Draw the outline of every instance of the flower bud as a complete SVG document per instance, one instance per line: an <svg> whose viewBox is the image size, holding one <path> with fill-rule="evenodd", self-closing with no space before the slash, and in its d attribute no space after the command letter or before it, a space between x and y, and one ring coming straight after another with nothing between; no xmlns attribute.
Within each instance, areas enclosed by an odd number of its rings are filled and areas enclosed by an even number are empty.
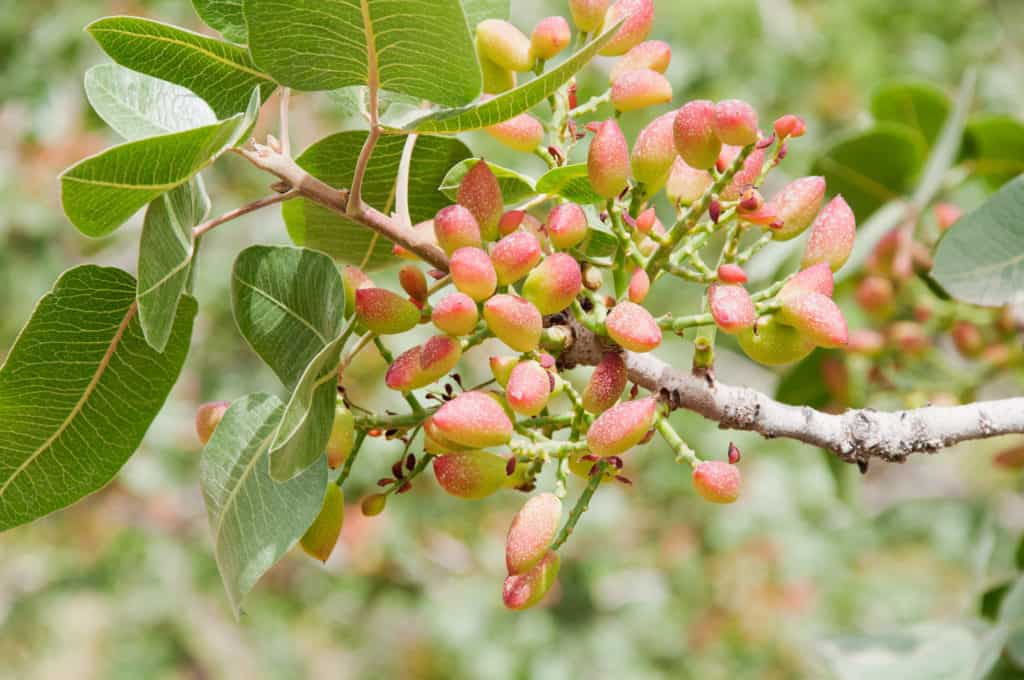
<svg viewBox="0 0 1024 680"><path fill-rule="evenodd" d="M506 566L509 574L522 574L537 565L545 556L558 531L562 513L562 502L552 493L542 493L530 498L517 513L511 522L506 539Z"/></svg>
<svg viewBox="0 0 1024 680"><path fill-rule="evenodd" d="M739 345L750 358L764 365L775 366L791 363L806 357L816 346L804 337L793 327L780 322L776 315L767 315L759 318L752 327L743 330L736 336Z"/></svg>
<svg viewBox="0 0 1024 680"><path fill-rule="evenodd" d="M732 99L719 102L714 106L714 120L713 127L716 134L723 143L741 147L753 144L758 141L758 119L756 111L747 103L741 100Z"/></svg>
<svg viewBox="0 0 1024 680"><path fill-rule="evenodd" d="M748 156L741 167L735 174L731 182L722 193L722 197L728 200L736 200L740 198L743 192L758 182L765 158L765 150L755 148ZM724 172L740 152L740 147L730 146L724 146L719 161L720 171Z"/></svg>
<svg viewBox="0 0 1024 680"><path fill-rule="evenodd" d="M978 356L985 349L985 341L981 332L977 326L970 322L960 320L955 323L951 330L951 334L953 342L957 350L964 356L970 358Z"/></svg>
<svg viewBox="0 0 1024 680"><path fill-rule="evenodd" d="M491 250L491 258L497 277L498 285L504 286L515 282L527 275L539 262L541 258L541 247L535 236L528 232L522 231L516 231L500 239Z"/></svg>
<svg viewBox="0 0 1024 680"><path fill-rule="evenodd" d="M546 228L550 242L555 248L568 249L575 247L585 238L589 227L586 215L581 207L574 203L561 203L552 208L547 218Z"/></svg>
<svg viewBox="0 0 1024 680"><path fill-rule="evenodd" d="M455 251L450 258L449 267L452 280L457 289L477 301L484 301L493 295L497 286L497 275L489 257L482 249L474 247L464 247Z"/></svg>
<svg viewBox="0 0 1024 680"><path fill-rule="evenodd" d="M690 167L700 170L707 170L713 167L718 159L722 144L714 129L715 111L714 104L707 100L695 100L684 105L677 111L674 121L674 141L677 152Z"/></svg>
<svg viewBox="0 0 1024 680"><path fill-rule="evenodd" d="M345 462L353 450L355 437L355 420L353 414L344 406L340 404L336 406L334 419L326 448L328 465L331 469L335 469Z"/></svg>
<svg viewBox="0 0 1024 680"><path fill-rule="evenodd" d="M399 281L402 288L410 297L413 301L421 304L426 301L427 297L428 288L425 275L419 267L413 264L407 264L400 268L399 273Z"/></svg>
<svg viewBox="0 0 1024 680"><path fill-rule="evenodd" d="M702 497L710 502L726 504L736 501L739 497L741 485L741 475L737 466L721 461L703 461L694 469L692 477L695 488Z"/></svg>
<svg viewBox="0 0 1024 680"><path fill-rule="evenodd" d="M476 304L472 298L462 292L453 292L441 299L432 311L432 321L439 330L454 336L461 336L471 334L475 328L479 318Z"/></svg>
<svg viewBox="0 0 1024 680"><path fill-rule="evenodd" d="M497 64L485 55L481 53L478 44L478 59L481 67L482 79L482 91L487 94L495 95L514 88L517 83L516 73Z"/></svg>
<svg viewBox="0 0 1024 680"><path fill-rule="evenodd" d="M503 488L506 482L506 460L502 456L484 451L470 451L445 454L437 457L432 461L435 477L440 487L449 494L463 499L476 500L487 497Z"/></svg>
<svg viewBox="0 0 1024 680"><path fill-rule="evenodd" d="M657 402L652 396L641 399L623 402L606 410L592 423L587 432L587 443L592 453L601 457L613 456L623 453L641 441L653 426L657 413Z"/></svg>
<svg viewBox="0 0 1024 680"><path fill-rule="evenodd" d="M625 349L636 352L648 352L659 346L662 339L662 332L654 318L645 308L633 302L624 301L617 304L608 315L605 322L607 331L610 338Z"/></svg>
<svg viewBox="0 0 1024 680"><path fill-rule="evenodd" d="M606 199L616 198L627 186L630 170L630 153L628 144L617 121L610 119L601 123L589 147L587 164L589 180L596 193Z"/></svg>
<svg viewBox="0 0 1024 680"><path fill-rule="evenodd" d="M477 391L463 392L452 400L445 403L429 419L433 429L442 440L473 449L504 445L510 440L513 428L512 423L502 406L491 396L485 392Z"/></svg>
<svg viewBox="0 0 1024 680"><path fill-rule="evenodd" d="M621 354L607 351L594 369L581 397L583 408L590 412L597 414L604 412L616 404L626 386L628 379L626 366Z"/></svg>
<svg viewBox="0 0 1024 680"><path fill-rule="evenodd" d="M516 351L523 352L533 351L538 347L543 328L542 314L532 303L520 297L507 294L498 294L487 300L483 308L483 316L488 327L497 338Z"/></svg>
<svg viewBox="0 0 1024 680"><path fill-rule="evenodd" d="M534 416L541 412L547 404L551 391L553 381L551 375L535 361L522 361L515 366L511 373L506 386L506 398L510 407L515 413L526 416Z"/></svg>
<svg viewBox="0 0 1024 680"><path fill-rule="evenodd" d="M434 232L438 244L449 256L456 250L463 247L480 247L482 243L480 229L476 219L468 209L461 205L456 204L442 208L436 215L433 221Z"/></svg>
<svg viewBox="0 0 1024 680"><path fill-rule="evenodd" d="M849 352L866 356L875 356L881 352L884 348L885 340L881 333L871 329L860 329L850 333L848 343L846 348Z"/></svg>
<svg viewBox="0 0 1024 680"><path fill-rule="evenodd" d="M531 54L534 59L550 60L567 47L571 39L571 30L566 19L561 16L551 16L543 19L537 24L531 35Z"/></svg>
<svg viewBox="0 0 1024 680"><path fill-rule="evenodd" d="M300 543L303 550L310 556L323 562L327 561L336 546L342 528L344 515L344 498L341 488L332 482L328 482L320 512L312 524L301 538Z"/></svg>
<svg viewBox="0 0 1024 680"><path fill-rule="evenodd" d="M803 119L796 115L788 114L777 119L774 123L774 129L777 136L781 140L791 137L795 138L803 136L806 131L806 125Z"/></svg>
<svg viewBox="0 0 1024 680"><path fill-rule="evenodd" d="M610 81L614 81L619 75L628 71L639 69L649 69L659 73L664 74L668 67L671 59L671 47L665 42L658 40L652 40L643 42L630 49L615 65L610 72Z"/></svg>
<svg viewBox="0 0 1024 680"><path fill-rule="evenodd" d="M852 251L856 227L856 220L853 212L841 195L837 195L822 211L814 222L805 250L801 266L805 268L820 262L827 262L834 273L846 262Z"/></svg>
<svg viewBox="0 0 1024 680"><path fill-rule="evenodd" d="M476 43L478 51L499 66L514 71L524 72L530 70L534 64L530 52L530 40L515 26L507 21L496 19L486 19L478 24L476 28Z"/></svg>
<svg viewBox="0 0 1024 680"><path fill-rule="evenodd" d="M777 241L787 241L797 236L810 226L821 207L825 192L826 184L824 178L817 176L799 178L788 184L768 202L776 214L781 227L773 230L773 239Z"/></svg>
<svg viewBox="0 0 1024 680"><path fill-rule="evenodd" d="M527 153L533 152L544 141L545 131L543 126L538 120L528 113L521 113L507 120L484 128L484 131L500 143L507 147L520 152Z"/></svg>
<svg viewBox="0 0 1024 680"><path fill-rule="evenodd" d="M568 254L556 253L549 256L527 276L522 288L523 296L535 306L542 315L553 314L562 310L570 305L582 289L582 274L578 262Z"/></svg>
<svg viewBox="0 0 1024 680"><path fill-rule="evenodd" d="M420 310L411 302L388 290L381 288L363 288L356 291L355 304L357 319L369 330L379 335L397 334L410 330L420 322Z"/></svg>
<svg viewBox="0 0 1024 680"><path fill-rule="evenodd" d="M935 204L933 212L940 231L946 231L962 217L963 213L961 209L954 204L946 202Z"/></svg>
<svg viewBox="0 0 1024 680"><path fill-rule="evenodd" d="M617 0L608 11L605 17L603 26L610 28L623 19L626 19L614 36L598 51L601 56L618 56L624 54L644 40L647 36L653 24L654 14L653 0Z"/></svg>
<svg viewBox="0 0 1024 680"><path fill-rule="evenodd" d="M496 382L504 389L507 385L513 370L519 363L519 359L515 357L490 356L489 363L491 370Z"/></svg>
<svg viewBox="0 0 1024 680"><path fill-rule="evenodd" d="M549 550L537 564L525 573L510 575L505 579L503 586L503 602L506 608L514 610L524 610L537 604L545 595L557 579L560 563L560 559L557 552Z"/></svg>
<svg viewBox="0 0 1024 680"><path fill-rule="evenodd" d="M723 264L717 268L717 274L719 281L725 284L745 284L748 278L744 270L739 265L733 264Z"/></svg>
<svg viewBox="0 0 1024 680"><path fill-rule="evenodd" d="M671 83L661 74L649 69L637 69L621 73L612 81L611 96L611 101L616 111L627 112L641 109L671 101L672 97Z"/></svg>
<svg viewBox="0 0 1024 680"><path fill-rule="evenodd" d="M345 316L348 317L355 313L355 295L357 290L361 288L371 288L375 286L367 275L359 268L353 265L347 265L343 267L341 275L345 293Z"/></svg>
<svg viewBox="0 0 1024 680"><path fill-rule="evenodd" d="M647 196L656 193L665 183L676 159L673 126L676 112L669 112L660 116L641 130L632 149L631 166L633 177L645 185Z"/></svg>
<svg viewBox="0 0 1024 680"><path fill-rule="evenodd" d="M632 272L628 288L628 297L630 301L639 304L643 302L649 292L651 283L649 277L643 268L637 267Z"/></svg>
<svg viewBox="0 0 1024 680"><path fill-rule="evenodd" d="M834 289L834 278L831 270L827 264L819 263L800 271L787 282L780 291L780 295L785 295L797 289L807 290L817 292L828 297L832 296Z"/></svg>
<svg viewBox="0 0 1024 680"><path fill-rule="evenodd" d="M365 497L361 503L361 510L364 516L370 517L379 515L383 512L386 506L387 498L386 494L376 493Z"/></svg>
<svg viewBox="0 0 1024 680"><path fill-rule="evenodd" d="M692 168L681 157L676 157L673 161L665 187L665 192L670 201L675 205L687 206L699 200L710 187L714 181L709 172Z"/></svg>
<svg viewBox="0 0 1024 680"><path fill-rule="evenodd" d="M195 423L197 434L202 444L207 444L231 403L227 401L217 401L201 404L197 410Z"/></svg>
<svg viewBox="0 0 1024 680"><path fill-rule="evenodd" d="M465 207L473 214L479 226L481 237L487 241L497 240L498 234L498 224L503 213L503 199L501 190L497 179L486 162L480 159L463 177L457 195L457 203Z"/></svg>
<svg viewBox="0 0 1024 680"><path fill-rule="evenodd" d="M635 230L641 234L649 234L653 228L659 235L664 235L664 228L658 220L655 207L649 207L641 212L635 220Z"/></svg>
<svg viewBox="0 0 1024 680"><path fill-rule="evenodd" d="M861 308L870 313L881 313L888 309L895 299L895 290L891 281L887 278L876 275L869 275L858 284L855 294L856 301Z"/></svg>
<svg viewBox="0 0 1024 680"><path fill-rule="evenodd" d="M574 23L580 31L589 33L601 29L610 0L569 0L569 9Z"/></svg>
<svg viewBox="0 0 1024 680"><path fill-rule="evenodd" d="M717 326L725 332L733 335L744 329L752 327L756 318L756 312L754 304L749 294L742 285L712 284L708 290L708 300L711 313Z"/></svg>
<svg viewBox="0 0 1024 680"><path fill-rule="evenodd" d="M797 289L786 295L780 295L781 307L779 314L780 320L794 327L808 340L818 346L832 348L844 346L848 340L848 330L846 321L837 305L828 297L816 292Z"/></svg>

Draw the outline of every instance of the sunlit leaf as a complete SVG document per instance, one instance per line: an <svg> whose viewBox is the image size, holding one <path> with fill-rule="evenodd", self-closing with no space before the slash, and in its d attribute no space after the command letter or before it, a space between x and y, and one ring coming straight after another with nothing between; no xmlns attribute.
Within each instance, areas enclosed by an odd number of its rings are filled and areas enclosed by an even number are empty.
<svg viewBox="0 0 1024 680"><path fill-rule="evenodd" d="M594 190L590 183L586 164L581 163L551 169L539 178L536 185L537 193L556 195L581 204L600 203L603 199Z"/></svg>
<svg viewBox="0 0 1024 680"><path fill-rule="evenodd" d="M871 100L871 113L877 121L902 124L919 132L922 136L924 142L929 146L934 144L951 109L950 99L941 88L931 83L920 81L891 81L881 85L874 93Z"/></svg>
<svg viewBox="0 0 1024 680"><path fill-rule="evenodd" d="M226 39L236 43L243 44L247 43L247 33L242 0L192 0L193 7L205 23L222 34Z"/></svg>
<svg viewBox="0 0 1024 680"><path fill-rule="evenodd" d="M965 154L972 172L985 177L991 186L998 187L1024 172L1024 123L1013 117L1005 115L987 115L971 120L967 127Z"/></svg>

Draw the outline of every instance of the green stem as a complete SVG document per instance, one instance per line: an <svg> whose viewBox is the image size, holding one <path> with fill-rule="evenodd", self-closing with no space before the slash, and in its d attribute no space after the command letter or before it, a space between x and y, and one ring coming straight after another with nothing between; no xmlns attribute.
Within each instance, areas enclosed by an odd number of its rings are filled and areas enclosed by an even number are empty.
<svg viewBox="0 0 1024 680"><path fill-rule="evenodd" d="M552 550L557 551L566 541L573 532L582 514L586 511L593 496L601 482L608 463L602 460L595 464L598 468L590 478L587 485L574 506L565 524L559 532L551 545Z"/></svg>
<svg viewBox="0 0 1024 680"><path fill-rule="evenodd" d="M661 329L675 332L679 332L692 327L709 325L714 323L714 319L711 313L703 313L674 318L669 314L657 318L658 325Z"/></svg>
<svg viewBox="0 0 1024 680"><path fill-rule="evenodd" d="M359 430L356 434L354 445L352 451L346 460L341 472L334 483L340 488L349 476L356 458L360 451L367 436L367 430Z"/></svg>
<svg viewBox="0 0 1024 680"><path fill-rule="evenodd" d="M696 454L681 438L668 421L667 417L659 415L656 421L655 426L659 433L676 453L676 461L680 463L687 462L694 468L701 462Z"/></svg>
<svg viewBox="0 0 1024 680"><path fill-rule="evenodd" d="M591 97L591 99L568 112L569 117L575 118L594 113L601 105L610 101L611 95L610 89L601 94Z"/></svg>

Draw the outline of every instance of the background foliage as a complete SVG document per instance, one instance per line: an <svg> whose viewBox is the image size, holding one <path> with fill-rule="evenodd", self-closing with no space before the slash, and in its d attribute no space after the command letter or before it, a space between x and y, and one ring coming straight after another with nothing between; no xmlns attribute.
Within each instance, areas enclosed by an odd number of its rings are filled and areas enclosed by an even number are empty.
<svg viewBox="0 0 1024 680"><path fill-rule="evenodd" d="M514 494L471 505L443 495L425 481L374 520L349 511L341 547L325 568L298 553L280 562L247 600L248 616L237 626L221 589L203 509L192 415L198 403L265 389L277 380L237 336L230 309L231 260L243 244L288 242L277 212L268 210L207 238L197 270L200 312L184 373L140 449L112 485L74 509L0 535L0 678L87 678L491 677L767 678L870 677L968 678L985 640L973 625L984 592L1015 577L1014 540L1024 526L1019 473L991 463L1008 442L983 442L853 479L810 448L741 435L748 495L724 511L695 501L683 472L653 445L628 465L634 488L601 491L568 548L555 605L519 614L504 611L499 598L503 532L519 500ZM895 77L927 81L951 95L968 63L979 67L977 104L990 118L974 121L979 158L1009 152L998 132L1024 111L1022 7L1004 0L800 2L796 0L728 0L721 2L659 3L654 36L674 45L670 74L677 100L742 96L768 117L793 111L807 117L809 135L793 147L790 171L809 170L832 141L869 129L873 121L907 123L878 103L879 84ZM7 142L0 149L0 347L7 349L37 300L66 267L86 260L134 270L141 218L98 242L79 236L58 209L56 175L62 168L117 141L86 103L81 84L85 70L106 59L81 27L102 16L126 12L202 29L185 1L15 3L0 19L0 120ZM265 179L234 157L207 173L216 214L262 193ZM294 121L298 149L353 121L344 99L299 97L309 118ZM912 133L900 128L899 159L916 168L934 139L935 125L923 115ZM383 362L367 362L352 391L356 401L384 407L397 396L379 392ZM726 354L718 370L725 380L772 389L776 376ZM730 437L691 415L678 420L695 448L723 452ZM474 152L510 169L539 171L477 132L463 136ZM543 15L566 12L560 2L517 1L514 21L526 31ZM396 452L382 442L364 458L364 489L389 465ZM1019 626L1022 588L1001 607L1008 636ZM600 60L580 79L583 97L604 88ZM624 117L628 136L649 114ZM984 198L968 188L960 200L969 208ZM662 303L684 293L660 288Z"/></svg>

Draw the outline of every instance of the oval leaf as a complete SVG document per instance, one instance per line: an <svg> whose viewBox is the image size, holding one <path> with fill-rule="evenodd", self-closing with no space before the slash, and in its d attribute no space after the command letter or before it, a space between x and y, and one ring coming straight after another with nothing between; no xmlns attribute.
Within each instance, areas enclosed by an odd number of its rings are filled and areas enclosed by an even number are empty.
<svg viewBox="0 0 1024 680"><path fill-rule="evenodd" d="M510 169L488 162L488 166L497 178L504 201L508 204L515 203L533 197L537 193L531 178ZM457 200L457 194L460 183L468 171L481 159L469 158L458 163L448 172L440 186L440 190L453 202Z"/></svg>
<svg viewBox="0 0 1024 680"><path fill-rule="evenodd" d="M471 31L483 20L491 18L502 19L506 20L509 18L510 6L510 0L463 0L462 3L468 25Z"/></svg>
<svg viewBox="0 0 1024 680"><path fill-rule="evenodd" d="M180 371L188 349L197 306L193 298L182 297L165 351L159 354L146 343L135 310L136 281L122 270L85 265L67 271L41 300L0 370L0 490L0 531L22 524L71 504L106 485L130 457L163 404Z"/></svg>
<svg viewBox="0 0 1024 680"><path fill-rule="evenodd" d="M481 75L465 16L458 0L433 0L429 3L406 0L299 0L283 5L277 0L245 0L245 13L249 27L250 50L256 63L280 83L301 90L331 90L351 85L364 85L374 76L381 88L450 106L464 104L474 99L481 91Z"/></svg>
<svg viewBox="0 0 1024 680"><path fill-rule="evenodd" d="M207 25L221 33L226 39L236 43L243 44L247 43L247 33L242 0L192 0L193 6L197 13Z"/></svg>
<svg viewBox="0 0 1024 680"><path fill-rule="evenodd" d="M1020 174L1024 172L1024 123L1010 116L1002 115L990 115L971 120L967 127L965 158L970 161L972 172L984 176L992 187L998 187Z"/></svg>
<svg viewBox="0 0 1024 680"><path fill-rule="evenodd" d="M931 83L920 81L895 81L883 84L873 94L871 102L871 113L877 121L902 124L919 132L924 142L930 147L935 143L951 110L951 101L942 89Z"/></svg>
<svg viewBox="0 0 1024 680"><path fill-rule="evenodd" d="M285 483L276 482L269 477L267 459L271 436L281 417L283 405L275 396L254 394L235 401L229 408L203 451L200 466L200 481L214 543L217 564L232 608L237 618L244 597L268 569L278 561L304 533L318 514L326 485L326 462L311 467L304 473Z"/></svg>
<svg viewBox="0 0 1024 680"><path fill-rule="evenodd" d="M536 185L538 193L560 196L574 202L586 205L603 202L603 198L595 192L589 181L587 166L584 162L551 169L539 178Z"/></svg>
<svg viewBox="0 0 1024 680"><path fill-rule="evenodd" d="M960 300L978 305L995 306L1020 303L1024 298L1024 177L1020 177L1004 187L980 207L963 217L944 235L937 247L932 276L949 294Z"/></svg>

